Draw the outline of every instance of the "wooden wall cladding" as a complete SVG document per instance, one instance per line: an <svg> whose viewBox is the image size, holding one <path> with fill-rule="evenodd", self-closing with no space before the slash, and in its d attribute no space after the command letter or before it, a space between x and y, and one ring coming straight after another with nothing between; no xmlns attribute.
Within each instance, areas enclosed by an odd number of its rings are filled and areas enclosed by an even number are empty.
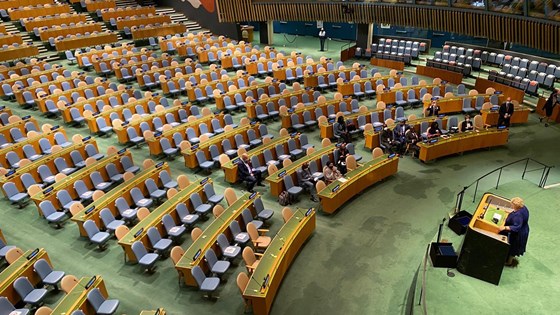
<svg viewBox="0 0 560 315"><path fill-rule="evenodd" d="M220 22L237 22L274 20L279 21L312 21L321 20L330 22L381 23L458 33L472 36L487 37L493 40L516 43L522 45L558 54L560 50L560 22L534 19L525 17L482 11L445 7L431 7L376 3L288 3L284 2L274 3L254 3L250 0L217 0ZM353 14L344 14L342 4L353 10Z"/></svg>

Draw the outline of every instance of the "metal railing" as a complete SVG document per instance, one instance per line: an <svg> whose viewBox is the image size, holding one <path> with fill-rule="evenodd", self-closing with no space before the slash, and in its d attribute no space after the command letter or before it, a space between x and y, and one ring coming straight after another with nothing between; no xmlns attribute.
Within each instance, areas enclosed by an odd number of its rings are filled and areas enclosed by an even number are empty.
<svg viewBox="0 0 560 315"><path fill-rule="evenodd" d="M491 175L496 173L498 174L496 182L495 188L498 189L504 168L516 164L525 163L521 177L521 179L525 179L526 173L533 172L542 170L539 182L537 187L543 188L546 184L550 170L555 166L550 166L535 160L531 158L527 158L519 160L504 165L485 174L477 179L469 185L464 187L457 195L456 203L455 208L455 214L462 210L462 204L466 191L474 185L473 203L475 203L480 181ZM529 162L536 163L539 167L532 169L528 170Z"/></svg>

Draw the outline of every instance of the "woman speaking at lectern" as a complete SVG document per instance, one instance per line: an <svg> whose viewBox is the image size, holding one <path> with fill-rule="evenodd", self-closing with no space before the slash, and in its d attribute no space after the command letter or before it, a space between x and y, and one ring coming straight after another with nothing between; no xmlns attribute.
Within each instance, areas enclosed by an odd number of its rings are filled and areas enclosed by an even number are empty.
<svg viewBox="0 0 560 315"><path fill-rule="evenodd" d="M507 218L504 226L500 230L509 232L509 239L510 247L508 260L506 262L506 266L512 266L514 263L514 256L522 256L525 252L529 234L529 224L528 226L529 213L527 207L525 207L523 199L516 197L511 200L512 209Z"/></svg>

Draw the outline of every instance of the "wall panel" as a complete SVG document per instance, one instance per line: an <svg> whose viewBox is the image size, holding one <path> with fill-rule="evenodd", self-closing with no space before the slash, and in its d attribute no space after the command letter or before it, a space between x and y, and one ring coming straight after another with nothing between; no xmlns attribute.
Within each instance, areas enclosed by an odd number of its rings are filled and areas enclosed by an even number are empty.
<svg viewBox="0 0 560 315"><path fill-rule="evenodd" d="M321 20L330 22L381 23L458 33L478 37L486 37L492 40L510 42L558 54L560 53L560 23L551 21L530 19L522 16L511 16L483 11L473 11L466 9L439 7L429 7L398 5L392 5L380 3L344 3L347 7L354 10L354 14L345 14L341 3L254 3L250 0L217 0L220 20L224 22L238 22L274 20L281 21L312 21Z"/></svg>

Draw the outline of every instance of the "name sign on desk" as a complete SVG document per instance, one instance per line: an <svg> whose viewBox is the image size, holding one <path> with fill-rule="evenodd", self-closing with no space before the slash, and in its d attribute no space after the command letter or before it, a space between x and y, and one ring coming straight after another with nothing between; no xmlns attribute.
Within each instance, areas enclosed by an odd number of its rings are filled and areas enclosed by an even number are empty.
<svg viewBox="0 0 560 315"><path fill-rule="evenodd" d="M378 126L374 127L374 132L380 132L383 128L383 126Z"/></svg>
<svg viewBox="0 0 560 315"><path fill-rule="evenodd" d="M437 143L438 142L438 138L432 138L434 139L430 139L428 143L431 144Z"/></svg>
<svg viewBox="0 0 560 315"><path fill-rule="evenodd" d="M295 138L293 137L297 136L298 133L296 132L293 133L292 134L291 132L290 137Z"/></svg>
<svg viewBox="0 0 560 315"><path fill-rule="evenodd" d="M161 162L157 164L156 163L156 168L159 168L163 166L165 162Z"/></svg>
<svg viewBox="0 0 560 315"><path fill-rule="evenodd" d="M125 148L123 149L122 149L119 151L118 152L119 155L121 155L125 153L127 149Z"/></svg>
<svg viewBox="0 0 560 315"><path fill-rule="evenodd" d="M38 247L37 249L36 249L27 256L26 259L29 260L33 259L39 252L40 251Z"/></svg>
<svg viewBox="0 0 560 315"><path fill-rule="evenodd" d="M232 161L233 164L237 164L240 160L240 158L236 158L233 160Z"/></svg>
<svg viewBox="0 0 560 315"><path fill-rule="evenodd" d="M136 238L143 233L144 229L145 228L142 228L134 234L135 239Z"/></svg>
<svg viewBox="0 0 560 315"><path fill-rule="evenodd" d="M391 159L395 157L396 155L396 153L393 153L389 155L388 158L389 159Z"/></svg>
<svg viewBox="0 0 560 315"><path fill-rule="evenodd" d="M194 144L196 145L191 146L191 151L197 150L199 146L199 144Z"/></svg>
<svg viewBox="0 0 560 315"><path fill-rule="evenodd" d="M312 214L313 210L313 208L310 208L306 211L305 216L308 216Z"/></svg>
<svg viewBox="0 0 560 315"><path fill-rule="evenodd" d="M257 123L257 121L251 121L250 124L252 125L256 125Z"/></svg>
<svg viewBox="0 0 560 315"><path fill-rule="evenodd" d="M503 130L507 129L507 126L505 125L500 125L502 126L498 126L497 129L499 130Z"/></svg>
<svg viewBox="0 0 560 315"><path fill-rule="evenodd" d="M86 215L92 212L95 208L95 206L92 206L86 210L85 213Z"/></svg>
<svg viewBox="0 0 560 315"><path fill-rule="evenodd" d="M279 179L280 178L286 175L286 171L284 170L285 171L281 171L278 175Z"/></svg>
<svg viewBox="0 0 560 315"><path fill-rule="evenodd" d="M249 197L249 199L251 199L255 198L255 197L257 194L257 192L252 193Z"/></svg>
<svg viewBox="0 0 560 315"><path fill-rule="evenodd" d="M31 116L29 115L25 116L24 117L23 115L22 120L27 120L31 118Z"/></svg>
<svg viewBox="0 0 560 315"><path fill-rule="evenodd" d="M440 114L439 113L438 118L444 118L445 116L445 114Z"/></svg>
<svg viewBox="0 0 560 315"><path fill-rule="evenodd" d="M91 139L91 136L87 136L87 137L82 138L82 142L85 142Z"/></svg>
<svg viewBox="0 0 560 315"><path fill-rule="evenodd" d="M200 185L204 185L208 182L209 178L210 177L208 177L204 178L204 179L200 181Z"/></svg>
<svg viewBox="0 0 560 315"><path fill-rule="evenodd" d="M58 125L53 126L50 130L53 131L58 129L61 127Z"/></svg>
<svg viewBox="0 0 560 315"><path fill-rule="evenodd" d="M45 188L47 189L43 190L43 194L46 195L53 191L54 187L48 187L50 188Z"/></svg>
<svg viewBox="0 0 560 315"><path fill-rule="evenodd" d="M158 137L162 135L162 134L163 133L158 131L154 133L154 137Z"/></svg>
<svg viewBox="0 0 560 315"><path fill-rule="evenodd" d="M122 122L121 126L125 126L129 124L129 122L125 121L126 122Z"/></svg>
<svg viewBox="0 0 560 315"><path fill-rule="evenodd" d="M499 107L498 105L494 105L489 109L493 112L499 111Z"/></svg>
<svg viewBox="0 0 560 315"><path fill-rule="evenodd" d="M340 189L340 185L336 185L331 191L333 192L331 193L335 193Z"/></svg>
<svg viewBox="0 0 560 315"><path fill-rule="evenodd" d="M5 177L8 177L16 173L16 170L13 169L9 171L5 174Z"/></svg>
<svg viewBox="0 0 560 315"><path fill-rule="evenodd" d="M201 253L201 249L199 249L195 254L193 257L193 260L196 260L200 257Z"/></svg>
<svg viewBox="0 0 560 315"><path fill-rule="evenodd" d="M499 95L504 93L501 91L495 91L494 94Z"/></svg>
<svg viewBox="0 0 560 315"><path fill-rule="evenodd" d="M268 287L269 279L270 281L270 276L271 275L267 274L263 281L262 288L262 289L266 289Z"/></svg>
<svg viewBox="0 0 560 315"><path fill-rule="evenodd" d="M88 282L85 287L86 290L90 288L95 282L96 280L96 276L93 276Z"/></svg>

